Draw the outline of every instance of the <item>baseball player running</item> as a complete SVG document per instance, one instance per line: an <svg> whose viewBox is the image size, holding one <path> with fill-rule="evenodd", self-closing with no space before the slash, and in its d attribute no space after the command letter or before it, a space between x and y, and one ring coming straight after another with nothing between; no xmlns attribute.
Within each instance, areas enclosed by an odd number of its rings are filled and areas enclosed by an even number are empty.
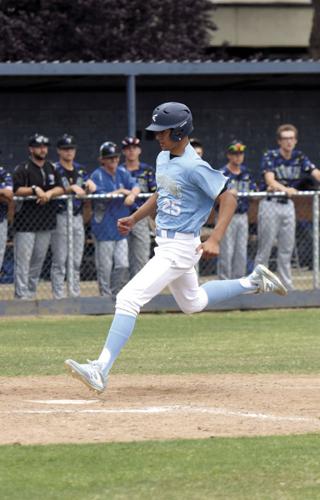
<svg viewBox="0 0 320 500"><path fill-rule="evenodd" d="M119 232L127 235L137 222L156 211L156 243L155 255L133 279L117 294L115 315L99 359L82 364L70 359L64 362L70 374L100 394L105 390L110 369L134 330L136 318L142 306L168 286L182 311L189 314L201 311L206 307L241 294L264 292L274 292L283 296L288 292L279 279L262 265L257 266L249 276L234 280L210 281L199 287L195 266L201 257L211 258L219 253L219 244L236 208L236 200L233 194L226 189L227 179L222 173L211 168L209 164L200 158L189 143L189 135L193 129L191 110L183 103L169 102L156 107L152 115L152 122L146 129L153 131L162 151L158 154L156 170L157 191L133 214L118 221ZM208 239L202 243L199 236L201 227L208 217L214 203L219 203L219 215L216 225Z"/></svg>

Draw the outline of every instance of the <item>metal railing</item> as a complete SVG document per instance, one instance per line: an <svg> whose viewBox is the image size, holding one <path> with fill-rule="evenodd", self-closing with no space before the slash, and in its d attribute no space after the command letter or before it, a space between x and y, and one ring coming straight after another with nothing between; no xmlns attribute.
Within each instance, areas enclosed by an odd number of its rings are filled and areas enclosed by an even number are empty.
<svg viewBox="0 0 320 500"><path fill-rule="evenodd" d="M320 285L319 266L319 201L320 191L302 191L291 197L294 203L297 225L294 250L291 260L294 288L301 290L319 289ZM286 194L281 192L274 193L259 192L255 193L238 193L239 200L245 198L249 201L248 220L248 240L244 241L247 251L246 273L251 271L257 253L258 243L258 215L260 201L269 198L283 200ZM98 296L99 292L97 284L96 265L94 261L95 243L91 233L89 220L85 225L86 235L84 249L84 256L81 266L81 296ZM77 246L72 229L74 216L73 209L73 201L75 197L71 195L64 195L52 201L62 200L66 201L67 246L66 279L67 296L71 296L75 270L74 265L74 250ZM52 298L50 274L51 258L50 247L42 271L37 294L37 298ZM199 267L199 277L201 282L218 277L218 258L208 262L202 261ZM0 299L14 299L14 279L12 271L5 281L0 281ZM13 254L13 247L14 229L10 224L7 245L7 250L4 263L9 260L12 268ZM81 200L101 200L112 201L123 197L123 195L93 195L81 196ZM278 254L278 242L274 240L269 262L271 269L277 270ZM274 217L282 208L282 204L270 203L267 210L274 211ZM35 200L34 196L28 197L14 197L14 203ZM138 198L149 198L152 194L140 194ZM152 255L153 241L154 234L151 227L152 241L150 255ZM4 264L1 275L3 277L5 265ZM210 234L210 227L206 233Z"/></svg>

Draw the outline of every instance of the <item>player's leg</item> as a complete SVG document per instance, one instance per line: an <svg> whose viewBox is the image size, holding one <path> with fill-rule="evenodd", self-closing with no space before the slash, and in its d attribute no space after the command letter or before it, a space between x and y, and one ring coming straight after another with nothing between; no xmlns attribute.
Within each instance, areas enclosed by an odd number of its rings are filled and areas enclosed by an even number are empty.
<svg viewBox="0 0 320 500"><path fill-rule="evenodd" d="M0 223L0 272L2 267L2 266L5 253L6 249L7 241L7 219L5 219L1 222Z"/></svg>
<svg viewBox="0 0 320 500"><path fill-rule="evenodd" d="M281 231L279 231L278 240L277 270L280 277L288 289L293 289L292 279L291 262L295 241L296 220L294 203L289 199L288 204L279 204L282 208L282 216Z"/></svg>
<svg viewBox="0 0 320 500"><path fill-rule="evenodd" d="M66 271L66 263L68 250L67 241L67 218L65 214L58 214L56 228L52 233L51 248L52 254L51 275L52 293L54 298L59 299L63 298L65 296L64 289L64 283Z"/></svg>
<svg viewBox="0 0 320 500"><path fill-rule="evenodd" d="M76 297L80 295L80 271L84 250L85 234L82 214L78 214L73 217L73 259L74 273L74 277L72 285L72 296Z"/></svg>
<svg viewBox="0 0 320 500"><path fill-rule="evenodd" d="M124 285L125 283L129 265L128 250L128 242L126 238L124 238L115 242L114 253L114 266L113 270L111 274L111 289L112 295L114 298Z"/></svg>
<svg viewBox="0 0 320 500"><path fill-rule="evenodd" d="M220 244L220 253L218 257L218 275L219 279L230 279L232 276L232 263L234 251L234 244L236 229L236 221L234 217L233 217Z"/></svg>
<svg viewBox="0 0 320 500"><path fill-rule="evenodd" d="M246 213L244 214L238 214L236 219L237 223L234 245L233 263L232 264L233 271L232 278L240 278L246 275L247 267L247 256L248 234L249 230L248 217Z"/></svg>
<svg viewBox="0 0 320 500"><path fill-rule="evenodd" d="M29 298L28 283L30 265L31 255L32 255L35 237L35 233L27 232L23 232L17 231L14 238L14 270L15 292L15 298L25 299Z"/></svg>
<svg viewBox="0 0 320 500"><path fill-rule="evenodd" d="M133 278L143 267L148 261L150 257L150 234L148 218L145 218L137 223L133 229L130 236L129 251L129 272L130 278Z"/></svg>
<svg viewBox="0 0 320 500"><path fill-rule="evenodd" d="M114 362L129 339L134 329L137 315L140 311L140 308L166 287L171 282L186 270L175 267L174 259L167 256L163 256L156 251L156 254L144 267L119 293L117 297L116 308L115 314L104 346L98 360L86 364L82 364L70 359L65 362L66 367L71 373L75 377L97 392L103 392L106 386L108 374Z"/></svg>
<svg viewBox="0 0 320 500"><path fill-rule="evenodd" d="M30 266L29 278L28 283L29 293L32 298L36 293L37 287L40 277L41 272L46 255L50 244L52 231L39 231L35 233L35 238L33 252L31 257Z"/></svg>
<svg viewBox="0 0 320 500"><path fill-rule="evenodd" d="M261 264L268 266L271 250L278 233L279 227L279 219L277 209L277 203L271 200L262 200L260 203L258 213L258 249L255 261L255 265Z"/></svg>
<svg viewBox="0 0 320 500"><path fill-rule="evenodd" d="M111 275L113 263L114 243L113 241L100 241L94 238L95 252L95 261L99 291L101 296L107 296L111 297Z"/></svg>

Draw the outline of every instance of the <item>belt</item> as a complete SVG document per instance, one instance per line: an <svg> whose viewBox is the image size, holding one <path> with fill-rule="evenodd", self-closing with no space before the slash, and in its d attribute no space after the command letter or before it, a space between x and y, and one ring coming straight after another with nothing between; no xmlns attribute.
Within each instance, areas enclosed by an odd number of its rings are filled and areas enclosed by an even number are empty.
<svg viewBox="0 0 320 500"><path fill-rule="evenodd" d="M173 230L158 229L157 227L156 232L156 236L165 238L181 240L193 239L200 235L197 233L187 233L177 232Z"/></svg>
<svg viewBox="0 0 320 500"><path fill-rule="evenodd" d="M289 200L288 198L284 198L278 197L280 198L272 197L274 198L270 197L267 197L266 200L269 201L274 201L280 204L288 204Z"/></svg>

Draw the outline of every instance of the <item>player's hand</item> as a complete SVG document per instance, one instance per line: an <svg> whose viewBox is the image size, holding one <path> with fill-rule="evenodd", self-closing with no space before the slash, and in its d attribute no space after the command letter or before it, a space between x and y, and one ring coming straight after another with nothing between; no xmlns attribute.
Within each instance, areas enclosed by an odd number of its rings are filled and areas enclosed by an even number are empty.
<svg viewBox="0 0 320 500"><path fill-rule="evenodd" d="M50 200L50 195L46 192L42 190L43 189L37 186L36 188L36 192L37 198L36 203L42 205L46 203Z"/></svg>
<svg viewBox="0 0 320 500"><path fill-rule="evenodd" d="M125 236L126 235L131 231L135 224L134 220L132 216L128 216L130 217L125 217L117 220L117 227L120 234Z"/></svg>
<svg viewBox="0 0 320 500"><path fill-rule="evenodd" d="M285 189L285 191L288 197L292 197L291 196L298 193L298 190L292 187L289 187Z"/></svg>
<svg viewBox="0 0 320 500"><path fill-rule="evenodd" d="M85 196L86 193L85 192L81 187L75 184L73 185L72 186L72 190L76 195L81 196Z"/></svg>
<svg viewBox="0 0 320 500"><path fill-rule="evenodd" d="M129 193L126 197L124 201L124 205L129 206L133 205L134 201L135 203L135 198L136 198L134 194L133 193Z"/></svg>
<svg viewBox="0 0 320 500"><path fill-rule="evenodd" d="M96 184L90 179L88 179L85 184L85 189L87 193L94 193L96 190Z"/></svg>
<svg viewBox="0 0 320 500"><path fill-rule="evenodd" d="M212 234L211 237L207 240L197 247L197 252L202 253L202 258L209 260L210 259L219 255L220 249L219 241L212 237Z"/></svg>

